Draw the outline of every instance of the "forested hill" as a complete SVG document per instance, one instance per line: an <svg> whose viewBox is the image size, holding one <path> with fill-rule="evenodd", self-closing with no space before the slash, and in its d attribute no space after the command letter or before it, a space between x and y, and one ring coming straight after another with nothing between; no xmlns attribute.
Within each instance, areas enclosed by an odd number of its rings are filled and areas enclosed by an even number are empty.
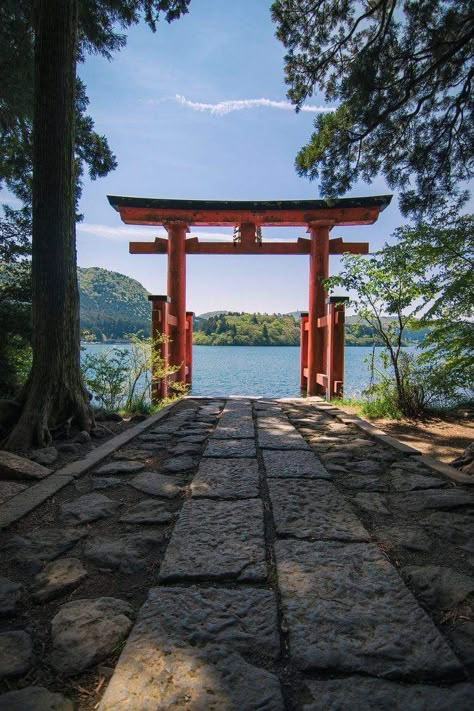
<svg viewBox="0 0 474 711"><path fill-rule="evenodd" d="M143 331L147 336L150 332L151 309L147 291L138 281L119 273L95 267L78 269L82 339L100 341L125 339L128 334ZM299 345L300 333L300 313L282 314L255 314L221 311L214 311L195 317L193 342L197 345ZM354 316L348 316L346 324L346 345L372 345L374 341L371 328ZM423 340L426 330L406 333L407 342Z"/></svg>
<svg viewBox="0 0 474 711"><path fill-rule="evenodd" d="M123 339L127 334L144 330L148 336L150 330L151 308L147 298L148 292L138 281L119 273L95 267L89 268L78 268L78 276L80 296L80 318L83 337L85 330L89 332L88 337L98 341L107 340Z"/></svg>
<svg viewBox="0 0 474 711"><path fill-rule="evenodd" d="M195 319L193 341L195 345L300 345L300 327L299 314L255 314L231 312L214 312ZM369 346L375 344L372 329L356 317L348 317L346 325L346 345ZM406 331L406 343L422 340L426 332L426 328L421 331ZM376 340L375 345L382 345L381 341Z"/></svg>

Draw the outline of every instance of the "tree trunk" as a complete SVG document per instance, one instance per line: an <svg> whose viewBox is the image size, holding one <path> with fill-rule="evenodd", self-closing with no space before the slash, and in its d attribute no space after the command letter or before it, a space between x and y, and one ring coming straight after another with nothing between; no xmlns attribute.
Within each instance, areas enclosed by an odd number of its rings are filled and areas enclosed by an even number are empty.
<svg viewBox="0 0 474 711"><path fill-rule="evenodd" d="M33 213L32 268L33 361L31 373L22 395L24 406L19 420L6 445L12 449L47 444L51 441L50 428L68 420L86 430L90 429L92 417L80 369L79 299L76 268L74 174L76 52L77 32L77 0L35 0L35 80L33 140Z"/></svg>

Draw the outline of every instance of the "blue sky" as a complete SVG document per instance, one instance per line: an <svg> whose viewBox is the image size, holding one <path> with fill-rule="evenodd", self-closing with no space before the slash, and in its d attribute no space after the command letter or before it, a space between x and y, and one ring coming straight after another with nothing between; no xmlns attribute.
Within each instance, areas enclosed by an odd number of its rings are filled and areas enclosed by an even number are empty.
<svg viewBox="0 0 474 711"><path fill-rule="evenodd" d="M163 23L155 35L143 24L129 31L127 47L110 62L91 56L79 71L87 86L97 131L106 134L118 160L118 168L105 179L86 183L81 205L84 221L78 228L78 262L81 267L97 266L121 272L139 280L151 293L166 293L166 256L128 255L128 241L163 234L162 228L125 226L106 200L107 193L167 198L248 199L304 199L318 197L318 185L296 175L294 168L294 156L310 135L316 109L325 105L322 97L314 96L308 109L297 115L286 103L283 64L283 47L275 38L268 0L191 0L190 14L170 25ZM187 262L187 308L198 313L220 309L243 311L284 312L307 308L308 261L306 257L238 257L190 256ZM395 198L374 226L338 228L331 235L357 241L366 239L374 249L379 248L402 221ZM391 192L380 178L371 185L358 184L349 195L383 194ZM264 239L302 236L302 229L265 228ZM340 258L331 256L331 273L337 272ZM193 234L213 231L197 228Z"/></svg>

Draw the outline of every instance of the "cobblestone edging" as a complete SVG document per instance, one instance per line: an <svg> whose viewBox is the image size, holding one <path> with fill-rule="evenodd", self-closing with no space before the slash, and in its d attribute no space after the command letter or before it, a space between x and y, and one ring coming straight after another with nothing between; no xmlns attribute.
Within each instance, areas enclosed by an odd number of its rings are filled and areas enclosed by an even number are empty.
<svg viewBox="0 0 474 711"><path fill-rule="evenodd" d="M468 475L449 465L439 461L428 455L423 455L421 451L402 442L384 432L366 420L356 415L348 414L338 408L328 405L320 404L313 401L312 407L328 414L345 424L353 424L373 439L381 444L392 448L406 455L416 457L416 460L430 469L447 477L456 482L467 485L474 485L474 477Z"/></svg>
<svg viewBox="0 0 474 711"><path fill-rule="evenodd" d="M37 484L31 486L26 490L9 499L0 506L0 530L9 526L23 517L70 483L93 468L109 456L115 451L146 431L168 415L177 403L172 403L144 421L122 433L110 439L105 443L95 448L84 458L71 463L53 473Z"/></svg>

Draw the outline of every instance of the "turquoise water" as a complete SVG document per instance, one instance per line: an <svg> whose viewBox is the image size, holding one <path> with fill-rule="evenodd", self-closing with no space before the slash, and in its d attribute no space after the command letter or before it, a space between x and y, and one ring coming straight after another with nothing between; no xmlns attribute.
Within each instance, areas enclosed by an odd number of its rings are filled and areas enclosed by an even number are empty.
<svg viewBox="0 0 474 711"><path fill-rule="evenodd" d="M300 347L244 346L193 346L193 381L192 394L201 395L254 395L268 397L291 397L299 395L299 365ZM368 365L364 361L372 352L371 347L345 347L345 396L359 395L369 381ZM94 352L113 347L109 345L87 344L83 353Z"/></svg>

